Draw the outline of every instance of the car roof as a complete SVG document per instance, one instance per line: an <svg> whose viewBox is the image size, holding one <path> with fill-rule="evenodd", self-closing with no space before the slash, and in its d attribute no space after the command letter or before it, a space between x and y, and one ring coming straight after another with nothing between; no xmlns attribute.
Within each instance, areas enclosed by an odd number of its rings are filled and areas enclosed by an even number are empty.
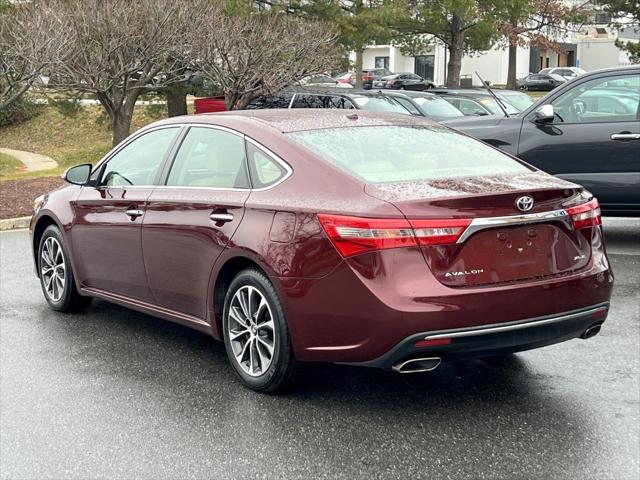
<svg viewBox="0 0 640 480"><path fill-rule="evenodd" d="M403 92L395 91L390 91L381 91L379 92L386 96L407 97L417 98L422 97L422 98L426 97L437 97L437 95L428 92L416 91L401 91Z"/></svg>
<svg viewBox="0 0 640 480"><path fill-rule="evenodd" d="M293 86L280 91L275 95L284 94L292 94L296 93L303 94L329 95L344 96L350 96L354 95L363 96L380 96L379 91L359 89L346 89L338 87L329 87L299 86Z"/></svg>
<svg viewBox="0 0 640 480"><path fill-rule="evenodd" d="M248 110L208 113L174 117L157 122L149 126L193 123L202 124L220 125L241 130L243 126L268 126L282 133L345 127L382 126L394 125L399 126L437 126L438 124L421 117L390 112L358 111L347 111L339 109L293 109L276 109Z"/></svg>
<svg viewBox="0 0 640 480"><path fill-rule="evenodd" d="M429 91L436 93L444 93L463 96L492 96L489 92L483 89L477 89L473 88L469 89L451 88L436 88Z"/></svg>

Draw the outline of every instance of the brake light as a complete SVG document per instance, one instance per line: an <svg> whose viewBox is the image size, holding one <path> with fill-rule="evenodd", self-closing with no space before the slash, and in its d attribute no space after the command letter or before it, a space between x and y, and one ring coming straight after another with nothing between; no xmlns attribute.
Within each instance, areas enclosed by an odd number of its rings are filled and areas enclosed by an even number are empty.
<svg viewBox="0 0 640 480"><path fill-rule="evenodd" d="M593 199L587 203L566 209L567 212L571 218L573 223L574 229L579 229L597 226L601 224L601 212L597 199Z"/></svg>
<svg viewBox="0 0 640 480"><path fill-rule="evenodd" d="M388 86L391 86L395 84L396 82L396 80L391 79L393 80L388 80L387 83Z"/></svg>
<svg viewBox="0 0 640 480"><path fill-rule="evenodd" d="M467 219L457 220L453 219L431 220L378 219L322 214L318 214L318 218L330 240L342 256L346 257L369 251L423 245L454 244L471 221Z"/></svg>
<svg viewBox="0 0 640 480"><path fill-rule="evenodd" d="M471 223L471 219L438 219L434 220L410 220L414 233L420 245L425 245L448 244L456 243L463 232Z"/></svg>

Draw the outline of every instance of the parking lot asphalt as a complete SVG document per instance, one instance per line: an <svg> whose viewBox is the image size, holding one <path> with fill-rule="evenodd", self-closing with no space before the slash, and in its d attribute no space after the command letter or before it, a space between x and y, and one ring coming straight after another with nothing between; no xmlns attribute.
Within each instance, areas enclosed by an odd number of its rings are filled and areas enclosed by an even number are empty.
<svg viewBox="0 0 640 480"><path fill-rule="evenodd" d="M98 300L81 315L60 314L49 310L32 270L27 231L0 233L0 479L181 478L392 478L513 479L517 478L574 479L638 479L640 467L640 219L605 219L605 233L616 280L611 312L601 334L587 341L576 340L498 360L451 363L429 374L407 375L349 366L315 364L306 366L295 389L283 396L260 395L242 388L228 365L223 345L200 333Z"/></svg>

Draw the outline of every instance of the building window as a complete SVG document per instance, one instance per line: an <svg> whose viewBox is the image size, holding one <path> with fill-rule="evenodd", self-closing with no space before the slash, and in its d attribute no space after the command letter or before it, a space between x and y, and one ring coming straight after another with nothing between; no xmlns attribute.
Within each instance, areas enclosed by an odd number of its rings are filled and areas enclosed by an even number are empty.
<svg viewBox="0 0 640 480"><path fill-rule="evenodd" d="M426 79L433 80L434 76L434 55L423 55L419 56L416 56L414 62L414 73Z"/></svg>
<svg viewBox="0 0 640 480"><path fill-rule="evenodd" d="M376 56L375 59L375 68L383 68L388 69L389 67L389 56Z"/></svg>

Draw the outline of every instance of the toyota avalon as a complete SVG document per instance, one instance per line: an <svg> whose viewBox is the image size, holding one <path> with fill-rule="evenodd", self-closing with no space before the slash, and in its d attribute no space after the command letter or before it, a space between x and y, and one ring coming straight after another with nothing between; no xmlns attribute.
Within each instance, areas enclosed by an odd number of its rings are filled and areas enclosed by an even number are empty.
<svg viewBox="0 0 640 480"><path fill-rule="evenodd" d="M174 118L154 123L126 139L94 167L82 164L66 171L67 186L38 198L30 228L36 269L46 301L56 311L82 311L95 297L197 329L223 341L230 363L243 384L257 391L272 392L288 385L299 362L338 362L393 370L402 373L426 371L453 360L506 354L597 334L608 313L613 277L603 242L598 201L584 188L544 173L488 145L422 118L385 112L295 109L233 112Z"/></svg>

